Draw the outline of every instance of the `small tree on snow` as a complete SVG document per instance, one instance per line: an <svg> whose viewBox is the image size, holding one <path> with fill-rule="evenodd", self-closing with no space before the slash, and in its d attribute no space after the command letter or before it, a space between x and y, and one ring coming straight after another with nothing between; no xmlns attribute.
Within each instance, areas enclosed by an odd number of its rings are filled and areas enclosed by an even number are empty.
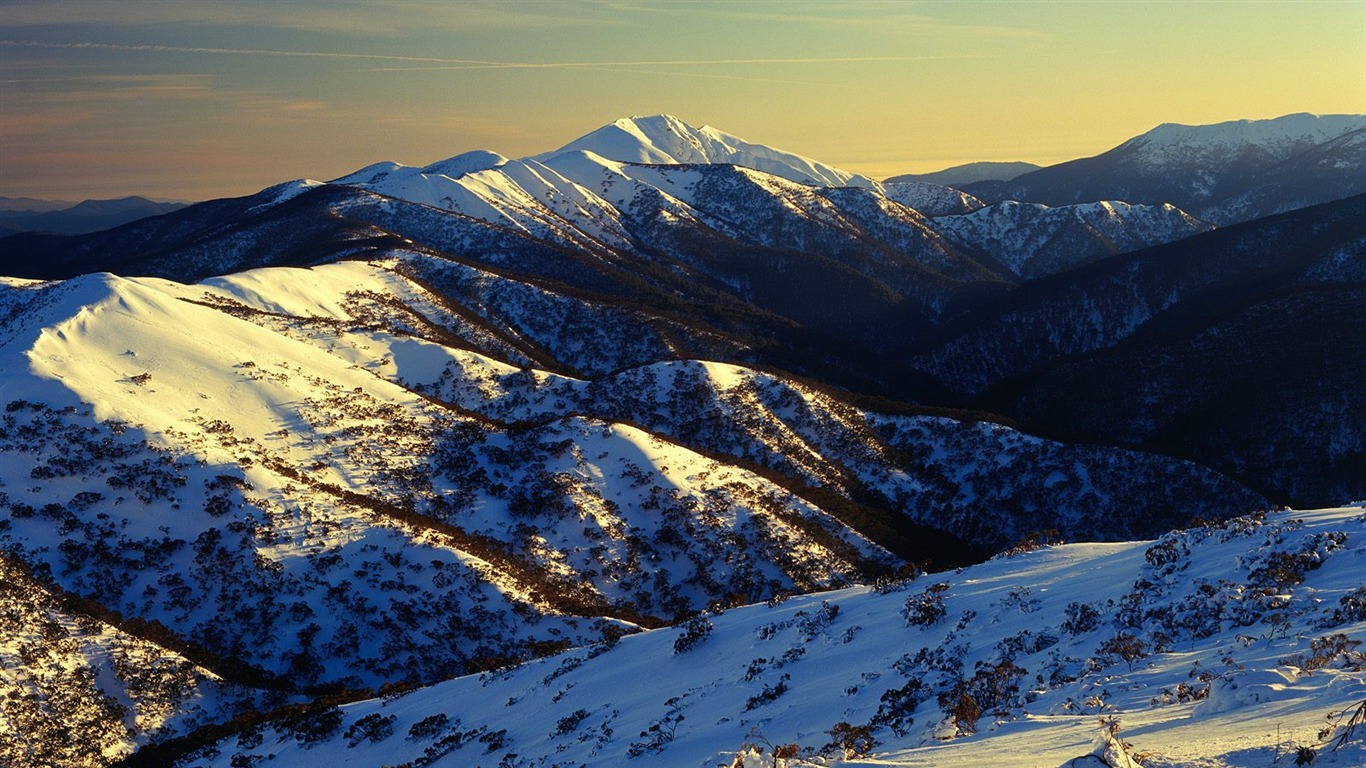
<svg viewBox="0 0 1366 768"><path fill-rule="evenodd" d="M1105 656L1119 658L1125 662L1129 671L1133 672L1133 663L1147 656L1147 644L1135 635L1126 632L1122 632L1102 642L1096 652Z"/></svg>

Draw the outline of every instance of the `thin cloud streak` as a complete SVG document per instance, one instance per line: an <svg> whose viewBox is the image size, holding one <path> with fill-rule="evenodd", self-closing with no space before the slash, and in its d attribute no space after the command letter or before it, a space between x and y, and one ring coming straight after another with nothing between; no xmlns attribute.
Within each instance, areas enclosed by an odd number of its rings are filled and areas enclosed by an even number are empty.
<svg viewBox="0 0 1366 768"><path fill-rule="evenodd" d="M639 69L611 66L588 66L586 67L573 67L572 69L591 72L605 72L644 75L658 76L662 75L678 77L686 77L746 82L792 85L797 85L805 87L821 87L825 84L810 82L784 79L753 77L707 73L675 71L661 72L654 70ZM402 68L388 71L404 71ZM417 71L433 71L424 68Z"/></svg>
<svg viewBox="0 0 1366 768"><path fill-rule="evenodd" d="M838 4L784 2L782 12L752 10L709 2L685 3L675 1L670 3L654 4L608 2L599 4L604 8L623 13L667 14L710 17L738 21L802 25L826 29L833 27L849 27L900 35L909 32L920 32L941 34L954 33L985 36L1045 40L1052 39L1053 35L1036 29L1010 26L965 24L947 22L928 15L905 11L907 4L898 0L886 3L859 3L857 7L865 11L874 11L873 15L850 14Z"/></svg>
<svg viewBox="0 0 1366 768"><path fill-rule="evenodd" d="M651 66L709 66L732 65L799 64L877 63L988 58L980 55L944 55L940 56L878 56L856 57L802 57L734 59L700 59L616 61L588 62L516 62L472 63L453 66L409 67L383 67L369 68L364 71L383 72L447 71L467 69L590 69L612 67Z"/></svg>
<svg viewBox="0 0 1366 768"><path fill-rule="evenodd" d="M444 71L470 69L581 69L641 66L710 66L733 65L864 63L877 63L984 58L970 55L918 56L779 57L759 58L650 60L578 62L523 62L340 52L169 46L161 45L133 45L92 42L56 43L27 40L0 40L0 46L74 50L101 50L135 52L274 56L288 57L396 61L442 65L427 67L375 67L364 71Z"/></svg>
<svg viewBox="0 0 1366 768"><path fill-rule="evenodd" d="M330 2L324 14L304 3L273 0L232 0L228 2L113 2L109 0L74 2L59 0L1 0L0 9L3 25L13 27L95 25L101 27L193 24L239 31L252 28L288 29L308 33L332 33L393 38L424 31L519 30L611 25L621 23L608 17L584 15L576 4L515 4L492 0L488 2L465 0L436 4L428 0L367 0Z"/></svg>
<svg viewBox="0 0 1366 768"><path fill-rule="evenodd" d="M0 40L0 46L71 50L96 50L137 52L272 56L311 58L379 60L450 64L497 65L502 62L463 59L338 52L277 50L271 49L251 49L154 45L133 45L92 42L58 43L29 40Z"/></svg>

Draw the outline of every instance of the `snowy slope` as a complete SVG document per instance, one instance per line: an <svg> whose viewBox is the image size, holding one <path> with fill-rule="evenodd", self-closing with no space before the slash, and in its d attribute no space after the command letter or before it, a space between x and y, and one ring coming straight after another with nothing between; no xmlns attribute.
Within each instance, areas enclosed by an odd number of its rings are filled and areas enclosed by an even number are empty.
<svg viewBox="0 0 1366 768"><path fill-rule="evenodd" d="M947 186L923 181L907 181L893 182L889 180L882 185L882 189L887 198L911 207L930 217L967 213L982 208L985 204L977 198L969 194Z"/></svg>
<svg viewBox="0 0 1366 768"><path fill-rule="evenodd" d="M806 185L877 187L871 179L843 172L793 154L750 143L708 127L697 129L671 116L623 118L553 152L513 161L489 151L472 151L421 168L390 163L376 164L334 180L333 184L356 186L397 198L454 211L493 223L517 228L530 235L580 247L627 247L629 236L619 221L623 211L640 193L642 179L626 170L629 165L670 165L727 164L747 167ZM615 207L592 192L603 174L636 176L635 193L613 200ZM651 192L669 188L651 185Z"/></svg>
<svg viewBox="0 0 1366 768"><path fill-rule="evenodd" d="M417 291L391 272L353 263L311 272L296 270L199 287L97 274L55 286L27 286L28 311L49 323L26 328L0 350L0 389L7 404L5 502L14 521L4 535L11 549L70 589L132 615L164 622L221 655L239 656L270 675L368 683L446 675L480 655L516 653L528 643L591 637L606 625L567 614L656 622L735 591L759 598L778 590L846 580L867 563L890 560L884 551L792 493L742 469L731 469L627 425L565 417L530 431L447 410L375 373L423 351L404 339L381 333L370 347L346 339L360 288L387 295ZM342 606L386 632L361 634L332 609ZM153 571L124 571L150 548L168 551ZM240 604L269 595L274 608L243 615ZM183 583L200 596L188 604L169 585ZM452 618L474 615L483 621L456 628ZM70 545L54 547L54 523ZM678 561L641 569L646 558ZM328 652L304 658L312 644Z"/></svg>
<svg viewBox="0 0 1366 768"><path fill-rule="evenodd" d="M1363 191L1362 177L1366 175L1366 125L1321 143L1308 150L1291 156L1260 174L1250 188L1223 200L1209 211L1209 218L1217 220L1243 220L1307 207L1322 201L1345 198Z"/></svg>
<svg viewBox="0 0 1366 768"><path fill-rule="evenodd" d="M266 725L179 763L212 767L267 758L299 766L388 765L441 766L614 766L640 760L676 766L724 766L759 745L769 756L746 765L773 765L774 747L782 747L788 764L979 766L1146 765L1261 766L1293 758L1300 747L1317 750L1315 765L1352 766L1366 761L1366 733L1359 729L1333 750L1353 712L1366 704L1365 610L1366 518L1361 507L1252 516L1167 534L1155 542L1067 545L1008 556L962 570L736 609L505 670L446 682L393 699L364 701L290 725Z"/></svg>
<svg viewBox="0 0 1366 768"><path fill-rule="evenodd" d="M1037 204L1004 202L958 216L944 216L936 219L933 226L959 246L987 251L1022 278L1029 279L1062 272L1104 257L1179 240L1212 229L1212 225L1191 216L1169 204L1147 206L1112 201L1079 204L1054 208Z"/></svg>
<svg viewBox="0 0 1366 768"><path fill-rule="evenodd" d="M955 294L1006 278L1032 278L1068 269L1102 256L1168 241L1201 231L1204 225L1174 208L1100 204L1045 214L1042 209L1011 208L965 220L938 219L977 211L984 203L959 190L923 182L882 184L825 167L803 157L746 142L710 128L695 128L670 115L618 120L556 151L514 161L490 152L471 152L422 168L382 162L331 182L458 213L560 246L583 250L613 262L613 250L666 254L752 299L754 277L735 274L734 265L719 270L713 253L734 243L798 250L831 259L923 304L931 318L952 304ZM948 242L988 258L980 264Z"/></svg>
<svg viewBox="0 0 1366 768"><path fill-rule="evenodd" d="M148 626L211 674L257 692L206 708L201 719L226 720L264 690L279 696L437 680L672 621L717 602L747 602L866 581L911 559L952 564L1047 525L1077 537L1159 530L1176 496L1217 518L1264 502L1255 494L1192 464L1112 449L1064 446L993 425L938 418L880 417L814 389L740 367L695 361L658 362L587 380L528 367L554 333L575 337L554 343L557 357L601 357L621 333L648 347L667 330L608 308L594 316L585 305L452 262L409 251L382 261L252 271L190 284L96 273L58 283L5 279L0 302L0 548L53 593L70 593L105 611L113 632L135 633ZM467 294L433 292L442 279L460 283ZM164 737L192 720L167 716ZM101 679L99 690L122 696L116 679Z"/></svg>
<svg viewBox="0 0 1366 768"><path fill-rule="evenodd" d="M224 720L223 714L247 705L267 708L271 702L242 687L231 684L149 638L145 627L141 637L121 630L91 612L92 607L44 587L12 559L0 555L0 681L0 761L8 765L99 765L157 737Z"/></svg>
<svg viewBox="0 0 1366 768"><path fill-rule="evenodd" d="M548 167L532 160L514 161L492 152L473 151L420 168L392 163L375 164L329 183L360 187L388 196L457 212L541 238L584 247L594 247L599 239L610 245L624 245L624 233L614 223L617 213L591 193Z"/></svg>
<svg viewBox="0 0 1366 768"><path fill-rule="evenodd" d="M1159 456L1095 446L1061 444L988 423L969 424L938 415L887 415L850 407L835 396L771 375L736 366L697 361L672 361L634 368L591 381L548 375L533 376L473 353L453 352L443 367L411 370L397 359L397 376L412 388L463 409L478 410L508 421L538 422L577 412L637 425L693 448L775 470L806 485L838 491L844 498L884 498L886 505L917 524L949 533L992 552L1049 527L1070 541L1149 535L1184 521L1198 496L1204 509L1245 508L1263 503L1216 475ZM944 559L931 546L900 551L904 557Z"/></svg>

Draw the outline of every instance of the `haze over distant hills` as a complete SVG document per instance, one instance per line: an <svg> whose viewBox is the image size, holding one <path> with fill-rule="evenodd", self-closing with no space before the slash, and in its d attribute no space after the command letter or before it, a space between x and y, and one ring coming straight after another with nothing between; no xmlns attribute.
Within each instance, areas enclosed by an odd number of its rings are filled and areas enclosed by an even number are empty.
<svg viewBox="0 0 1366 768"><path fill-rule="evenodd" d="M77 204L75 201L55 200L47 200L24 197L0 197L0 211L9 212L44 212L65 209Z"/></svg>
<svg viewBox="0 0 1366 768"><path fill-rule="evenodd" d="M1097 714L1120 713L1144 723L1145 747L1173 754L1196 742L1231 766L1260 765L1283 743L1194 737L1184 723L1285 722L1297 739L1321 726L1326 710L1366 698L1366 668L1351 642L1366 636L1358 510L1340 504L1366 495L1366 190L1354 191L1360 116L1301 116L1220 126L1159 128L1094 159L1029 172L1003 184L1070 197L1065 204L1001 198L1003 186L872 179L662 114L618 120L552 151L518 159L479 149L420 167L381 161L329 182L302 179L81 235L22 234L0 239L0 566L0 759L104 766L142 746L127 764L240 765L290 764L619 765L638 758L745 765L790 758L990 763L1000 736L1030 729L1058 762L1090 751L1110 765L1133 751L1108 736L1089 745ZM621 676L648 667L660 685L622 693ZM1190 173L1208 182L1189 211L1161 190L1194 194ZM1333 508L1306 515L1261 513L1279 504ZM1144 202L1086 189L1152 192ZM1020 555L1059 539L1087 543Z"/></svg>
<svg viewBox="0 0 1366 768"><path fill-rule="evenodd" d="M955 166L934 172L917 174L905 174L886 178L883 183L892 183L912 181L928 182L953 187L957 187L968 183L982 181L1009 181L1025 173L1037 170L1042 166L1026 162L1004 162L982 161Z"/></svg>
<svg viewBox="0 0 1366 768"><path fill-rule="evenodd" d="M39 232L70 235L100 231L141 219L178 210L190 204L183 202L156 202L140 196L131 196L122 198L103 200L86 200L79 203L37 200L26 198L6 198L4 208L0 210L0 226L15 232Z"/></svg>

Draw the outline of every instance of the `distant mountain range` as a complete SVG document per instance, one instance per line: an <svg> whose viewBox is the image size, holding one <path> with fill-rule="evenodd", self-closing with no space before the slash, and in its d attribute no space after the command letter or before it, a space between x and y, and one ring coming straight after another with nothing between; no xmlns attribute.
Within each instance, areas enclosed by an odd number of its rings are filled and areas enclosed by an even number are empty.
<svg viewBox="0 0 1366 768"><path fill-rule="evenodd" d="M75 204L58 201L47 201L24 198L5 198L5 204L0 210L0 227L15 232L40 232L67 235L83 234L107 229L148 217L168 213L186 207L190 203L174 202L155 202L143 197L131 196L117 199L99 200L87 200Z"/></svg>
<svg viewBox="0 0 1366 768"><path fill-rule="evenodd" d="M1212 225L1168 204L1080 203L1057 207L1008 201L989 206L950 188L919 182L885 184L666 116L619 120L552 152L516 161L481 150L419 168L383 162L330 182L292 181L247 198L210 202L101 233L72 237L21 235L0 241L0 273L33 278L68 277L92 271L153 275L187 281L263 266L310 265L418 248L512 276L552 280L559 290L629 307L643 300L669 322L707 328L681 332L692 355L749 365L766 365L878 396L998 412L1073 436L1079 426L1058 411L999 396L1001 383L1078 353L1095 354L1162 320L1183 334L1199 334L1214 315L1181 311L1186 299L1172 287L1189 281L1203 292L1192 306L1229 307L1236 301L1255 302L1302 276L1252 278L1246 249L1274 246L1281 259L1338 260L1315 285L1350 276L1360 249L1351 200L1293 213L1200 238ZM1226 411L1227 424L1200 433L1224 435L1227 445L1194 447L1179 428L1136 430L1119 425L1135 417L1128 409L1096 408L1090 412L1118 417L1080 430L1089 439L1197 455L1280 500L1324 505L1351 491L1359 445L1338 441L1330 459L1290 473L1273 442L1252 462L1240 454L1251 448L1230 425L1255 423L1265 415ZM1157 159L1204 157L1216 177L1231 178L1219 158L1294 154L1311 142L1317 155L1347 144L1358 119L1296 117L1193 129L1165 126L1106 154ZM1112 320L1080 282L1113 271L1117 295L1141 296L1148 264L1161 264L1163 293L1137 307L1118 303ZM567 375L590 375L652 360L608 347L558 360ZM1046 324L1003 323L1001 313L1030 300L1066 319ZM1165 390L1129 402L1167 408L1177 392ZM1285 428L1276 439L1313 441L1313 434ZM1251 342L1242 348L1264 352L1282 347ZM1293 419L1294 407L1286 403L1275 418ZM1318 220L1342 222L1320 230Z"/></svg>
<svg viewBox="0 0 1366 768"><path fill-rule="evenodd" d="M7 212L13 212L34 213L61 210L77 205L76 201L49 200L23 197L0 197L0 211Z"/></svg>
<svg viewBox="0 0 1366 768"><path fill-rule="evenodd" d="M884 180L886 184L915 181L931 183L954 187L959 187L968 183L984 181L1009 181L1023 174L1040 169L1038 165L1026 162L995 162L985 161L955 166L936 172L916 174L906 174L890 177Z"/></svg>
<svg viewBox="0 0 1366 768"><path fill-rule="evenodd" d="M1219 225L1245 221L1366 192L1366 116L1295 114L1271 120L1241 120L1205 126L1163 124L1100 155L1043 168L1003 182L968 183L964 189L987 200L1014 200L1059 205L1112 198L1140 204L1170 203Z"/></svg>
<svg viewBox="0 0 1366 768"><path fill-rule="evenodd" d="M707 736L768 711L812 659L854 646L875 669L835 672L821 713L909 750L908 734L962 738L967 696L983 717L1023 717L1026 692L995 699L990 674L1025 670L1052 712L1101 711L1123 656L1097 647L1128 633L1161 660L1161 686L1192 662L1166 655L1176 647L1206 660L1278 638L1277 653L1311 652L1309 631L1360 624L1340 566L1309 576L1360 522L1343 510L1318 515L1312 531L1247 513L1286 503L1329 507L1366 494L1366 192L1299 207L1340 187L1359 118L1285 118L1233 128L1161 128L1105 167L1197 167L1218 185L1197 210L1288 210L1222 226L1165 200L1079 199L1062 204L1011 200L916 180L885 183L667 116L620 119L551 152L519 159L479 150L420 167L381 162L329 182L290 180L247 197L209 201L90 234L18 234L0 240L0 568L0 672L0 728L0 761L104 765L142 745L189 734L191 745L230 739L181 763L262 765L277 744L284 762L336 761L405 729L404 761L466 766L462 745L509 766L575 755L718 757ZM707 643L701 612L760 602L754 621L720 623L705 677L678 672L656 718L618 696L588 696L613 671L562 655L549 720L433 719L450 691L491 687L498 712L542 693L513 686L511 666L574 648L599 656L629 634L674 623L662 661L647 634L631 663L661 665ZM931 587L912 587L917 568L951 569L1058 540L1114 542L1158 536L1161 546L1108 543L1048 554L1033 571L1004 556ZM944 659L916 658L885 630L924 611ZM788 617L786 595L875 583L877 595L839 597L843 619L811 597ZM1028 592L1058 572L1125 572L1122 591L1080 576L1051 597ZM1257 646L1236 659L1264 672L1276 660ZM808 712L795 742L830 736ZM711 696L715 687L748 676L743 697ZM784 648L738 658L768 633ZM191 754L185 742L131 760ZM455 688L410 689L478 671ZM934 613L945 589L957 616ZM334 703L379 696L344 713Z"/></svg>

